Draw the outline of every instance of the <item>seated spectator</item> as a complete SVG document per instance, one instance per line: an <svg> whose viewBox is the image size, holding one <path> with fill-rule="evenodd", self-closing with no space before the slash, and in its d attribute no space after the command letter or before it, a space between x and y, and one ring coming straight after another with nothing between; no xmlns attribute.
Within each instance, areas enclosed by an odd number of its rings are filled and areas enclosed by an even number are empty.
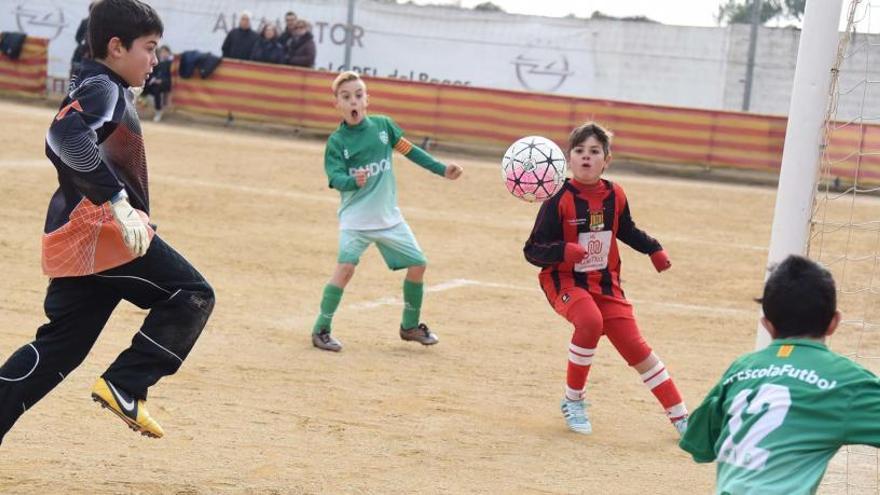
<svg viewBox="0 0 880 495"><path fill-rule="evenodd" d="M255 44L259 40L259 35L251 29L251 14L247 10L240 13L239 27L229 32L222 46L222 56L225 58L231 58L244 60L248 60Z"/></svg>
<svg viewBox="0 0 880 495"><path fill-rule="evenodd" d="M278 42L277 29L274 24L266 24L262 29L260 38L255 45L250 55L250 60L258 62L273 63L282 63L284 55L284 47Z"/></svg>
<svg viewBox="0 0 880 495"><path fill-rule="evenodd" d="M292 11L288 11L285 15L285 28L279 36L278 40L287 51L288 42L289 44L295 37L294 31L296 22L298 18L296 14Z"/></svg>
<svg viewBox="0 0 880 495"><path fill-rule="evenodd" d="M313 36L311 32L311 24L303 19L298 19L295 24L295 36L292 41L288 46L287 57L286 63L290 65L313 68L315 64L316 54L316 47Z"/></svg>
<svg viewBox="0 0 880 495"><path fill-rule="evenodd" d="M159 62L146 82L142 94L152 96L154 102L155 114L153 120L158 123L162 119L163 107L171 91L172 83L171 72L171 68L173 57L170 47L163 45L159 50Z"/></svg>

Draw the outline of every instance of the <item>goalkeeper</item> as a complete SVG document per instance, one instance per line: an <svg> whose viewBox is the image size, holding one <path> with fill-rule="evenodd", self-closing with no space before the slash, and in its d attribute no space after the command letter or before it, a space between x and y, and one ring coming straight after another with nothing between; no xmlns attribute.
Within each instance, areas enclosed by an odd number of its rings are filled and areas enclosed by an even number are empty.
<svg viewBox="0 0 880 495"><path fill-rule="evenodd" d="M141 130L130 87L140 86L157 62L155 52L163 31L162 21L151 7L137 0L99 0L91 10L89 20L89 43L95 60L85 60L46 137L46 154L56 168L59 185L49 204L42 244L42 269L50 279L44 306L48 322L38 329L35 340L14 352L0 369L0 442L19 417L55 387L83 361L117 305L123 300L150 311L128 349L124 350L95 383L91 396L125 421L133 429L151 437L162 437L163 431L146 410L147 389L162 377L175 373L197 340L214 306L214 291L188 261L156 235L149 223L147 167Z"/></svg>
<svg viewBox="0 0 880 495"><path fill-rule="evenodd" d="M717 494L731 494L794 495L815 493L830 459L843 444L862 444L880 446L880 381L874 374L848 359L829 350L823 341L839 326L840 314L836 309L836 288L831 274L810 259L791 255L775 268L766 283L761 301L764 313L762 323L774 339L767 348L741 356L731 365L690 418L689 426L679 445L701 463L717 461Z"/></svg>

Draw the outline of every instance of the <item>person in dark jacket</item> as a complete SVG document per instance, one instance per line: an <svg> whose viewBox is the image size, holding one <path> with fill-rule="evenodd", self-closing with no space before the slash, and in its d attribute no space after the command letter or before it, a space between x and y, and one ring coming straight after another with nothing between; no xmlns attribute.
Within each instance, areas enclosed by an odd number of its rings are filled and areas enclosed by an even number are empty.
<svg viewBox="0 0 880 495"><path fill-rule="evenodd" d="M261 31L259 39L255 45L250 55L250 60L257 62L272 63L282 63L284 55L284 47L278 42L277 29L274 24L266 24Z"/></svg>
<svg viewBox="0 0 880 495"><path fill-rule="evenodd" d="M153 97L155 112L153 119L156 123L162 119L163 107L168 94L171 92L171 67L173 60L173 56L170 47L163 45L159 50L159 61L145 85L143 95L149 95Z"/></svg>
<svg viewBox="0 0 880 495"><path fill-rule="evenodd" d="M240 13L239 27L229 32L222 46L222 56L225 58L232 58L244 60L249 60L254 46L259 39L259 35L251 29L251 14L247 10Z"/></svg>
<svg viewBox="0 0 880 495"><path fill-rule="evenodd" d="M303 19L297 19L295 26L295 36L287 46L287 58L286 63L295 66L314 68L316 55L316 45L311 30L311 24Z"/></svg>
<svg viewBox="0 0 880 495"><path fill-rule="evenodd" d="M79 73L82 61L85 58L90 58L87 35L88 31L88 16L81 21L75 34L75 38L76 46L73 53L71 61L70 77L71 79ZM89 12L96 2L92 1L89 6Z"/></svg>
<svg viewBox="0 0 880 495"><path fill-rule="evenodd" d="M285 29L279 34L278 41L286 48L289 42L296 37L295 32L295 25L298 18L295 12L289 10L285 15Z"/></svg>

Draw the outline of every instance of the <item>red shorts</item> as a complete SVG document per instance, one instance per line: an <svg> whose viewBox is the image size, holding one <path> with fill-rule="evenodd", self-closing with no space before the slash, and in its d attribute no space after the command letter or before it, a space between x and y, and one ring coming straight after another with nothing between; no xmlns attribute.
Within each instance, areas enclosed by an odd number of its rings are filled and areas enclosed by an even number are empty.
<svg viewBox="0 0 880 495"><path fill-rule="evenodd" d="M574 324L576 333L586 333L585 337L588 341L597 342L602 335L606 335L628 364L632 366L641 362L651 354L652 350L643 337L637 325L634 315L632 306L627 300L605 295L592 293L582 288L574 287L562 291L553 303L555 311ZM579 328L575 321L602 321L601 328ZM593 313L591 318L576 318L576 312L584 312Z"/></svg>

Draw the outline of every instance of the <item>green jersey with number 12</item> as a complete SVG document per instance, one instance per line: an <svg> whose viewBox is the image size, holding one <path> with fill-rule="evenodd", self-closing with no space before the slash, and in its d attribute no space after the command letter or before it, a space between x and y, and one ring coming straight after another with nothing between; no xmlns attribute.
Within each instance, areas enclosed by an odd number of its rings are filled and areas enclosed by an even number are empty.
<svg viewBox="0 0 880 495"><path fill-rule="evenodd" d="M852 361L831 351L821 342L805 339L778 339L765 349L742 356L735 361L690 417L689 426L679 445L698 462L717 462L717 493L726 495L761 494L814 494L831 458L843 444L863 444L880 446L880 380L873 374Z"/></svg>

